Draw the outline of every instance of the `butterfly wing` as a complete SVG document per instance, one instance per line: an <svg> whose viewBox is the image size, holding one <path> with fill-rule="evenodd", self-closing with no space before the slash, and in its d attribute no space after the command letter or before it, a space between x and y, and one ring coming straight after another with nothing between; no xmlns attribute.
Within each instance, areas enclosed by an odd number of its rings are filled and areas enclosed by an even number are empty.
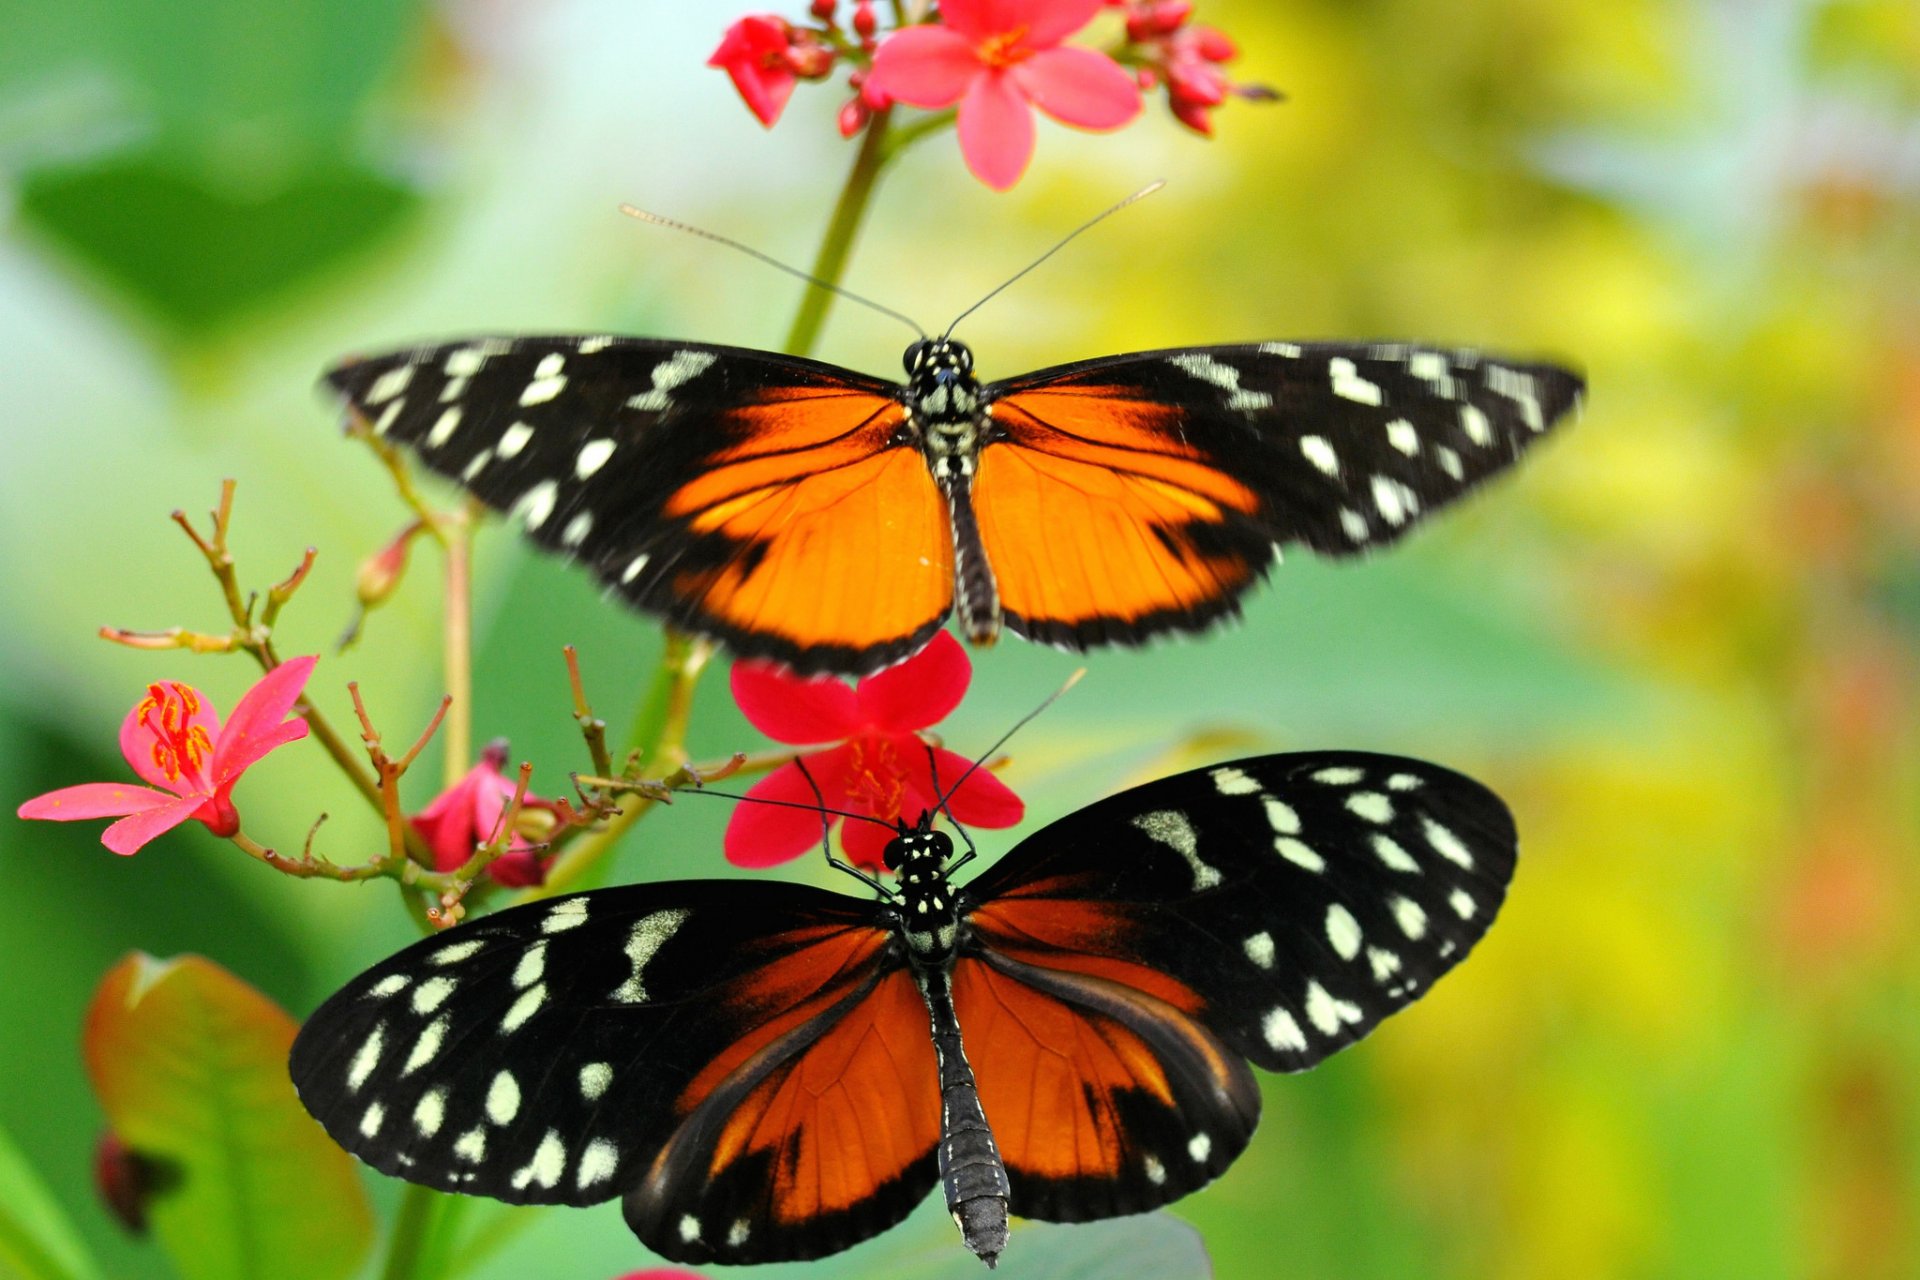
<svg viewBox="0 0 1920 1280"><path fill-rule="evenodd" d="M973 946L956 970L956 1005L986 1112L1009 1170L1015 1212L1052 1220L1082 1220L1157 1207L1206 1184L1238 1155L1252 1134L1260 1103L1244 1059L1271 1071L1299 1071L1362 1037L1458 963L1490 926L1513 871L1518 840L1500 799L1471 779L1423 762L1351 751L1257 757L1162 779L1101 801L1032 835L965 889Z"/></svg>
<svg viewBox="0 0 1920 1280"><path fill-rule="evenodd" d="M476 340L402 351L342 364L325 375L329 385L376 435L410 446L426 464L521 523L535 543L588 564L613 593L683 629L718 637L743 656L769 657L803 671L869 671L903 658L925 643L950 610L953 560L947 511L916 449L897 438L905 416L893 385L821 363L726 347L625 338L542 337Z"/></svg>
<svg viewBox="0 0 1920 1280"><path fill-rule="evenodd" d="M341 1145L381 1171L430 1186L522 1203L590 1204L625 1194L628 1221L649 1249L682 1262L748 1262L821 1256L878 1233L903 1218L934 1184L939 1121L938 1079L922 999L891 949L892 932L877 905L800 886L696 880L605 890L507 910L415 944L357 977L308 1019L293 1047L290 1070L304 1103Z"/></svg>
<svg viewBox="0 0 1920 1280"><path fill-rule="evenodd" d="M1265 572L1281 546L1301 542L1322 555L1347 556L1393 542L1431 514L1507 467L1578 402L1583 381L1565 369L1461 351L1382 345L1270 343L1154 352L1106 358L1048 369L990 387L992 428L972 485L980 538L994 572L1007 625L1029 638L1076 650L1107 643L1135 643L1163 631L1195 631L1236 610L1236 600Z"/></svg>

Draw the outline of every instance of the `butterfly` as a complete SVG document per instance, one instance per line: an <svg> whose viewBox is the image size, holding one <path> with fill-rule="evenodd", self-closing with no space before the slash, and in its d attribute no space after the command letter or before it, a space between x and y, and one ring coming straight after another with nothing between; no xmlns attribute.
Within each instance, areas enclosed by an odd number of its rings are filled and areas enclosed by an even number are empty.
<svg viewBox="0 0 1920 1280"><path fill-rule="evenodd" d="M1203 629L1229 615L1289 543L1339 558L1387 544L1507 466L1578 403L1583 380L1555 365L1404 344L1284 343L1165 350L1082 361L994 383L977 379L970 349L950 337L924 338L906 349L904 385L818 362L738 348L624 336L481 338L349 360L324 376L354 418L518 521L538 545L585 562L615 595L679 628L806 673L866 674L910 656L955 612L968 640L990 643L1002 629L1072 651Z"/></svg>
<svg viewBox="0 0 1920 1280"><path fill-rule="evenodd" d="M508 909L415 944L357 976L310 1016L291 1049L291 1073L303 1102L341 1145L381 1171L433 1187L523 1203L586 1205L621 1197L627 1222L647 1248L678 1263L752 1263L826 1256L892 1227L938 1184L969 1248L991 1264L1005 1245L1008 1214L1069 1223L1151 1211L1217 1178L1250 1143L1262 1102L1251 1067L1297 1072L1361 1038L1458 964L1492 924L1516 863L1516 829L1502 801L1473 779L1421 761L1352 751L1258 756L1160 779L1103 799L1038 831L964 886L951 878L968 861L928 816L898 826L884 858L899 880L866 899L788 883L701 880L614 887Z"/></svg>

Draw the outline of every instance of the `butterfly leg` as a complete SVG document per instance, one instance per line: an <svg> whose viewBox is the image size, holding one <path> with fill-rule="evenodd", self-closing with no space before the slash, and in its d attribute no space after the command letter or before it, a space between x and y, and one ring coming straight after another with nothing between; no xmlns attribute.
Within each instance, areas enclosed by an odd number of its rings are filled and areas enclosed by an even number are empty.
<svg viewBox="0 0 1920 1280"><path fill-rule="evenodd" d="M968 1248L992 1268L1007 1242L1009 1181L986 1119L972 1071L964 1053L946 968L920 970L917 975L931 1015L942 1102L942 1130L938 1150L938 1167L949 1210Z"/></svg>

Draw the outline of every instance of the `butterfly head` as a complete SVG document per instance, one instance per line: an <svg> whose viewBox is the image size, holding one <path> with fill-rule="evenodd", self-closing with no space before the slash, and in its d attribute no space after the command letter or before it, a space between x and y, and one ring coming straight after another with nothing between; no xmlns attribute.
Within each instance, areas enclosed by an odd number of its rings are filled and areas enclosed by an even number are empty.
<svg viewBox="0 0 1920 1280"><path fill-rule="evenodd" d="M973 424L980 405L980 387L973 373L973 359L970 349L958 341L943 337L923 339L908 347L902 360L908 376L907 402L916 419L929 431L929 445L939 445L945 438L965 434L970 445Z"/></svg>
<svg viewBox="0 0 1920 1280"><path fill-rule="evenodd" d="M946 866L955 849L949 836L931 828L932 813L927 813L918 824L909 825L901 819L897 835L884 847L883 861L888 870L897 872L905 886L922 885L944 877Z"/></svg>

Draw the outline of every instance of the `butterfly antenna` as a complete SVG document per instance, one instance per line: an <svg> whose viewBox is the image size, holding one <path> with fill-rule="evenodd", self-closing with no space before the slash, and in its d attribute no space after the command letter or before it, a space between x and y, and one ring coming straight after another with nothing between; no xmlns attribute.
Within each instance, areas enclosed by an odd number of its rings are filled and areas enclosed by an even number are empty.
<svg viewBox="0 0 1920 1280"><path fill-rule="evenodd" d="M883 883L851 864L837 858L831 853L829 813L842 812L827 809L823 793L802 759L796 756L794 762L815 795L822 824L823 855L830 866L855 877L872 888L883 898L892 898L892 893ZM869 815L841 814L848 817ZM892 830L892 824L881 823L887 826Z"/></svg>
<svg viewBox="0 0 1920 1280"><path fill-rule="evenodd" d="M944 810L948 798L958 790L960 786L1022 728L1038 716L1075 685L1086 673L1086 668L1082 667L1074 671L1058 688L1018 721L979 757L975 759L956 781L939 797L939 807Z"/></svg>
<svg viewBox="0 0 1920 1280"><path fill-rule="evenodd" d="M622 213L641 221L687 233L737 250L789 275L907 324L924 341L928 335L918 324L908 316L776 259L743 243L705 229L623 203L618 207Z"/></svg>
<svg viewBox="0 0 1920 1280"><path fill-rule="evenodd" d="M941 790L938 775L938 754L932 743L923 743L929 756L930 774L937 799L936 806L959 835L966 846L966 853L946 869L949 875L977 857L977 850L966 829L952 812L947 797Z"/></svg>
<svg viewBox="0 0 1920 1280"><path fill-rule="evenodd" d="M1080 235L1116 213L1158 191L1166 185L1165 180L1156 180L1090 219L1069 233L1027 266L1005 281L964 311L949 325L942 338L948 338L961 322L1014 283L1030 273Z"/></svg>

